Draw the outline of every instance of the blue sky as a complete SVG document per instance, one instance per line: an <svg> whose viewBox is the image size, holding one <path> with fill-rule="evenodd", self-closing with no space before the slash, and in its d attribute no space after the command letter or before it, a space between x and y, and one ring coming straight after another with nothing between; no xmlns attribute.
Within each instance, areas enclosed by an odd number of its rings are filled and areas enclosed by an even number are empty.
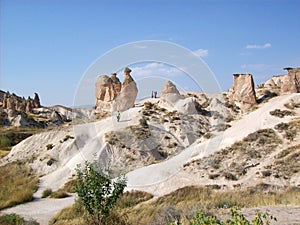
<svg viewBox="0 0 300 225"><path fill-rule="evenodd" d="M277 74L284 74L283 67L300 67L300 1L294 0L183 0L122 1L62 0L0 0L1 4L1 65L0 88L27 97L35 92L39 93L43 105L50 105L59 104L72 106L76 92L88 68L96 59L119 46L138 41L149 40L168 41L184 47L192 51L203 60L214 74L223 91L232 87L232 73L253 73L256 85ZM151 65L144 63L133 66L133 77L151 73L155 78L164 72L187 90L192 89L179 72L175 80L176 73L173 68L166 66L162 69L162 64L151 62ZM100 68L98 74L107 73ZM94 85L89 90L94 93Z"/></svg>

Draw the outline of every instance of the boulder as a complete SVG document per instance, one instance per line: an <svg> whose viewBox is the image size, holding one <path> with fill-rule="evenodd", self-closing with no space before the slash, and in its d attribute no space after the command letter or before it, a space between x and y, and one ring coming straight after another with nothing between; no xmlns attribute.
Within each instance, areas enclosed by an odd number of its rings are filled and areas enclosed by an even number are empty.
<svg viewBox="0 0 300 225"><path fill-rule="evenodd" d="M253 78L251 74L234 74L234 81L233 86L229 92L228 96L231 102L235 104L242 110L246 110L253 106L253 105L257 104L256 96Z"/></svg>
<svg viewBox="0 0 300 225"><path fill-rule="evenodd" d="M179 101L180 99L184 99L184 97L180 95L180 94L176 86L170 81L166 81L163 86L161 93L161 97L160 98L162 103L168 104L170 106L174 106L178 100Z"/></svg>
<svg viewBox="0 0 300 225"><path fill-rule="evenodd" d="M197 112L195 105L195 104L192 97L184 98L180 93L177 88L171 81L167 81L163 86L161 93L160 102L161 103L159 103L161 107L168 107L173 108L173 109L178 111L183 114L196 114Z"/></svg>

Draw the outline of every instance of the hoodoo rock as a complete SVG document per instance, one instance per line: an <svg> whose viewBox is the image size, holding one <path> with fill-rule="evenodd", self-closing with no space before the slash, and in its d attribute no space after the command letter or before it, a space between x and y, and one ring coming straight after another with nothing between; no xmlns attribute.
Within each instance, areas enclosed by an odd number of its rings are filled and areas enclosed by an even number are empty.
<svg viewBox="0 0 300 225"><path fill-rule="evenodd" d="M246 110L253 106L253 105L257 104L256 96L253 78L251 74L234 74L234 81L232 89L230 90L229 97L232 103L234 103L242 110Z"/></svg>
<svg viewBox="0 0 300 225"><path fill-rule="evenodd" d="M106 75L99 76L97 81L95 85L95 96L97 100L96 103L96 112L102 111L106 111L110 112L118 110L124 111L134 106L134 103L136 99L138 91L136 84L130 74L131 70L126 67L124 71L124 80L122 84L116 74L117 73L112 73L110 77Z"/></svg>
<svg viewBox="0 0 300 225"><path fill-rule="evenodd" d="M110 77L106 75L99 76L95 86L95 96L97 100L96 103L96 110L105 111L111 111L112 106L113 102L120 93L121 85L121 83L118 78L117 78L115 73L113 73Z"/></svg>
<svg viewBox="0 0 300 225"><path fill-rule="evenodd" d="M35 93L34 98L35 99L28 97L27 101L24 97L22 98L14 94L10 94L9 92L4 93L3 91L2 98L2 100L0 97L0 101L2 101L2 108L4 109L13 110L21 112L33 112L31 111L35 108L40 108L41 106L39 97L37 93Z"/></svg>
<svg viewBox="0 0 300 225"><path fill-rule="evenodd" d="M124 70L124 81L123 81L120 93L115 100L113 104L112 110L115 111L119 110L120 111L124 111L128 109L133 107L138 93L136 82L135 82L130 74L132 70L126 67Z"/></svg>
<svg viewBox="0 0 300 225"><path fill-rule="evenodd" d="M288 74L284 76L282 80L281 91L283 93L299 93L300 91L300 68L285 68L288 72Z"/></svg>

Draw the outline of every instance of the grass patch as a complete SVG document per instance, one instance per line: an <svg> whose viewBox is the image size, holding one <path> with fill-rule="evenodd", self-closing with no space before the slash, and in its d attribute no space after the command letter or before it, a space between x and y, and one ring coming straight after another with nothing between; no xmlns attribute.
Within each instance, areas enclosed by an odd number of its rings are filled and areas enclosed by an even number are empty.
<svg viewBox="0 0 300 225"><path fill-rule="evenodd" d="M129 192L125 192L117 202L117 207L123 209L125 209L129 207L132 207L142 202L148 201L149 200L153 198L153 195L150 194L146 192L138 191L133 191Z"/></svg>
<svg viewBox="0 0 300 225"><path fill-rule="evenodd" d="M30 168L24 163L18 162L14 162L1 167L0 168L0 209L2 209L33 200L33 193L37 190L38 186L38 179L36 175L34 175Z"/></svg>
<svg viewBox="0 0 300 225"><path fill-rule="evenodd" d="M22 217L16 214L6 214L1 216L0 217L0 224L3 225L38 225L40 224L33 220L27 221Z"/></svg>
<svg viewBox="0 0 300 225"><path fill-rule="evenodd" d="M148 201L152 196L146 193L137 191L133 192L126 192L118 201L114 216L128 217L128 224L150 225L148 224L166 224L175 220L188 221L194 216L194 212L197 212L201 210L206 211L222 208L228 208L236 206L243 207L257 207L282 204L300 205L300 188L292 187L276 192L266 192L266 188L271 188L271 186L262 184L246 190L222 191L213 190L211 187L191 186L185 187L159 198ZM55 217L51 219L50 225L60 225L73 224L82 225L86 224L83 218L85 213L77 202L71 207L67 208L58 213ZM182 224L191 224L187 222Z"/></svg>
<svg viewBox="0 0 300 225"><path fill-rule="evenodd" d="M158 198L158 199L147 204L141 204L128 210L128 216L130 224L156 224L155 221L164 221L164 223L156 223L159 224L166 224L166 218L191 218L196 211L203 210L209 210L219 208L229 208L234 206L247 207L254 207L281 204L294 204L296 205L300 203L300 190L296 188L290 188L277 193L267 194L262 190L260 186L256 187L255 189L242 191L225 191L227 192L212 190L211 188L190 186L191 187L185 187L165 196Z"/></svg>
<svg viewBox="0 0 300 225"><path fill-rule="evenodd" d="M114 211L111 216L113 221L115 219L115 223L112 222L111 224L117 224L118 220L117 221L117 217L124 218L127 211L134 207L140 203L147 201L153 198L154 197L150 194L145 192L137 191L133 191L129 192L126 192L117 200L116 207ZM86 215L85 214L84 208L77 202L73 204L73 205L62 210L58 213L50 220L49 224L52 225L67 225L71 224L84 225L89 224L84 219ZM122 223L119 224L122 225Z"/></svg>
<svg viewBox="0 0 300 225"><path fill-rule="evenodd" d="M65 198L71 196L65 191L60 189L55 192L51 193L50 197L53 198L59 198L57 199L61 198Z"/></svg>

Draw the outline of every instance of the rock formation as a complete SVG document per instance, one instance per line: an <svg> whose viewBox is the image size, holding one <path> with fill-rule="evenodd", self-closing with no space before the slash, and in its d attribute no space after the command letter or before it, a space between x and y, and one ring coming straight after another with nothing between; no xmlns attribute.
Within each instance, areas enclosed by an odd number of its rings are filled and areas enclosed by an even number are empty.
<svg viewBox="0 0 300 225"><path fill-rule="evenodd" d="M288 71L288 74L274 76L265 82L263 87L265 88L269 88L274 89L279 92L284 94L285 93L299 93L300 91L300 69L299 67L297 68L283 68Z"/></svg>
<svg viewBox="0 0 300 225"><path fill-rule="evenodd" d="M28 97L27 101L23 96L22 98L14 94L9 94L11 93L7 92L1 95L2 97L0 100L3 103L1 104L3 109L11 110L21 112L33 112L31 111L35 108L40 108L41 106L39 97L37 93L35 93L34 98Z"/></svg>
<svg viewBox="0 0 300 225"><path fill-rule="evenodd" d="M249 109L253 105L257 104L256 95L254 87L254 83L253 78L251 74L234 74L234 81L232 89L230 91L228 96L231 102L237 105L241 110L245 110Z"/></svg>
<svg viewBox="0 0 300 225"><path fill-rule="evenodd" d="M110 77L106 75L99 76L95 86L95 96L97 100L96 103L96 111L110 111L108 112L119 110L124 111L134 106L134 103L136 99L138 91L136 84L130 74L131 70L126 67L124 71L124 80L122 84L118 78L116 73L112 73Z"/></svg>
<svg viewBox="0 0 300 225"><path fill-rule="evenodd" d="M180 94L177 88L171 81L167 81L163 86L160 99L160 104L163 108L164 106L171 107L184 114L196 114L197 112L195 105L192 98L191 97L185 98L181 95Z"/></svg>
<svg viewBox="0 0 300 225"><path fill-rule="evenodd" d="M282 93L299 93L300 91L300 68L286 68L284 69L288 71L288 73L287 75L283 77L282 81L281 90Z"/></svg>

